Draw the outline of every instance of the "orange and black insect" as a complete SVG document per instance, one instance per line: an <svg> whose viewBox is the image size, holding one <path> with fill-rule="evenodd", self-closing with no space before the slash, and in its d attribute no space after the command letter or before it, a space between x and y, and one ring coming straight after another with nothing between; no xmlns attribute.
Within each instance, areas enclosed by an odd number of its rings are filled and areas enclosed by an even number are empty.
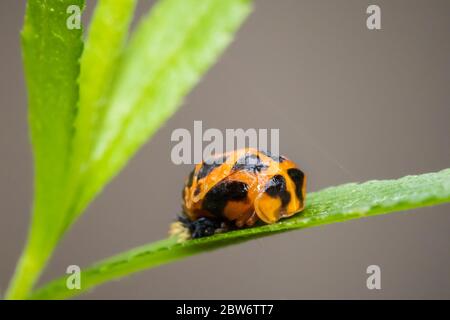
<svg viewBox="0 0 450 320"><path fill-rule="evenodd" d="M306 187L306 177L294 162L282 156L274 156L269 153L250 148L245 148L220 155L196 165L195 169L189 175L182 192L183 214L176 223L172 225L171 234L184 234L185 238L198 238L208 236L225 229L249 227L259 222L270 224L277 222L279 219L289 217L302 210L304 206Z"/></svg>

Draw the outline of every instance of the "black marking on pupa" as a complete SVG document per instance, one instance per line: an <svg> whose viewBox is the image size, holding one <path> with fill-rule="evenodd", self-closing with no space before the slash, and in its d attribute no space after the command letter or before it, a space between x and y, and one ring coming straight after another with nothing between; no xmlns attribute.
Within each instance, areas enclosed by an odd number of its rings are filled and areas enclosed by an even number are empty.
<svg viewBox="0 0 450 320"><path fill-rule="evenodd" d="M232 169L232 171L236 171L243 170L255 173L264 170L268 168L268 167L269 166L262 162L259 156L255 154L247 154L237 160Z"/></svg>
<svg viewBox="0 0 450 320"><path fill-rule="evenodd" d="M228 156L224 156L216 159L212 159L204 161L197 175L197 180L199 180L205 177L216 168L226 162Z"/></svg>
<svg viewBox="0 0 450 320"><path fill-rule="evenodd" d="M265 189L265 193L274 198L280 197L282 204L283 208L287 206L291 199L291 194L287 191L285 178L281 175L275 175L269 181L266 185Z"/></svg>
<svg viewBox="0 0 450 320"><path fill-rule="evenodd" d="M296 188L296 194L299 200L303 202L302 188L304 181L304 173L300 170L295 168L291 168L287 170L287 173L294 183Z"/></svg>
<svg viewBox="0 0 450 320"><path fill-rule="evenodd" d="M229 201L241 201L247 199L248 186L245 182L225 180L220 182L207 192L204 199L202 206L203 209L209 212L217 217L222 217L224 209Z"/></svg>

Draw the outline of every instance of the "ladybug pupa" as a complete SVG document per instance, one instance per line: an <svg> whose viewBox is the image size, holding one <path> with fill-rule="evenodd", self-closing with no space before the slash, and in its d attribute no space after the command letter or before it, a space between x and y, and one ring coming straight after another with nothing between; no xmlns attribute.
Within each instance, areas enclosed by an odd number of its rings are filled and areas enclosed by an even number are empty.
<svg viewBox="0 0 450 320"><path fill-rule="evenodd" d="M271 224L300 212L304 207L306 187L306 177L294 162L282 156L274 156L269 153L250 148L245 148L216 156L197 165L187 178L182 194L182 214L175 223L171 225L170 234L178 236L181 240L204 237L226 230L249 227L262 223Z"/></svg>

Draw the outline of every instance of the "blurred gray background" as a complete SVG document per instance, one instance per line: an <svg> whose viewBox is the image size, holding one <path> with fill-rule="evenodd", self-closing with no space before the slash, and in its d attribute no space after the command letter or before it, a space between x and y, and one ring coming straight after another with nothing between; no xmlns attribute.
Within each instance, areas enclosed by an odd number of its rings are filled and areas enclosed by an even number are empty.
<svg viewBox="0 0 450 320"><path fill-rule="evenodd" d="M281 152L298 162L309 175L309 191L347 182L391 178L443 169L450 166L450 1L374 1L256 0L255 10L239 32L235 41L188 98L181 109L153 138L106 189L64 238L42 279L46 281L64 273L68 264L86 266L95 261L127 249L165 237L168 225L179 211L181 186L191 166L174 166L170 159L170 134L176 128L193 129L193 120L203 120L204 128L280 128ZM99 287L83 298L124 298L276 298L345 298L450 298L450 205L435 207L359 220L277 235L190 258ZM0 151L0 293L5 290L25 241L29 222L32 197L32 160L27 130L26 100L18 34L22 23L25 1L7 0L0 2ZM379 4L382 11L382 31L369 31L366 27L366 9L369 4ZM372 264L380 265L382 274L382 290L366 289L366 267ZM152 5L150 1L141 1L138 10L140 16ZM89 0L86 22L95 3Z"/></svg>

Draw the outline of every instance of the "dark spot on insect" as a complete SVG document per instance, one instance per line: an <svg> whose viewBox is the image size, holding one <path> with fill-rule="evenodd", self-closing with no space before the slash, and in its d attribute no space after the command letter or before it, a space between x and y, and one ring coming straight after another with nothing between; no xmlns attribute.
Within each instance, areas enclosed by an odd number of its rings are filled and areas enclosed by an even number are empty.
<svg viewBox="0 0 450 320"><path fill-rule="evenodd" d="M191 187L193 183L195 169L191 171L189 175L188 180L186 185L188 186L186 187Z"/></svg>
<svg viewBox="0 0 450 320"><path fill-rule="evenodd" d="M187 228L192 238L199 238L209 236L215 233L217 229L221 228L222 222L208 218L202 217L194 221L189 220L186 216L178 216L177 220L183 224L183 226Z"/></svg>
<svg viewBox="0 0 450 320"><path fill-rule="evenodd" d="M194 196L196 196L200 194L201 190L200 184L199 186L198 184L194 192Z"/></svg>
<svg viewBox="0 0 450 320"><path fill-rule="evenodd" d="M199 180L205 177L213 170L217 167L218 167L225 162L226 162L227 156L223 156L223 157L212 159L205 160L197 175L197 180Z"/></svg>
<svg viewBox="0 0 450 320"><path fill-rule="evenodd" d="M260 172L263 170L268 168L268 166L262 162L259 156L254 154L246 154L246 155L237 160L232 169L233 171L246 170L244 171L254 172L252 173Z"/></svg>
<svg viewBox="0 0 450 320"><path fill-rule="evenodd" d="M281 163L285 161L287 159L280 155L281 156L277 156L273 155L268 151L259 151L263 154L269 157L275 161L279 163Z"/></svg>
<svg viewBox="0 0 450 320"><path fill-rule="evenodd" d="M215 220L209 219L205 217L202 217L190 223L189 228L191 235L192 239L199 238L213 235L217 229L221 228L221 222Z"/></svg>
<svg viewBox="0 0 450 320"><path fill-rule="evenodd" d="M224 209L228 201L241 201L247 199L247 194L248 186L245 182L224 180L220 182L210 190L206 194L203 203L202 208L209 212L217 217L222 217Z"/></svg>
<svg viewBox="0 0 450 320"><path fill-rule="evenodd" d="M295 168L291 168L287 170L287 173L294 183L296 188L296 194L299 200L303 202L302 188L304 180L304 173L300 170Z"/></svg>
<svg viewBox="0 0 450 320"><path fill-rule="evenodd" d="M289 202L290 202L291 196L286 187L286 182L283 176L279 175L275 175L269 181L266 185L265 189L265 193L274 198L275 198L279 197L282 203L282 207L286 207Z"/></svg>

